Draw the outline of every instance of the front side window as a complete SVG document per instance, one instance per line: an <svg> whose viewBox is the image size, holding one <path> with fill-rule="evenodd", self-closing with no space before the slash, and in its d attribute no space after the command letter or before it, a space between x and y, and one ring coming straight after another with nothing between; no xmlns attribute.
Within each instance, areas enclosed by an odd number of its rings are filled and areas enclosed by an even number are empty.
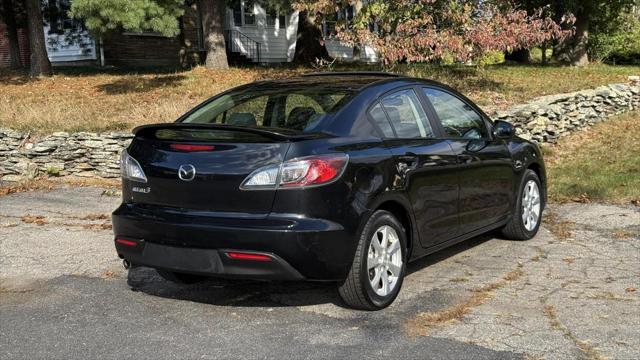
<svg viewBox="0 0 640 360"><path fill-rule="evenodd" d="M396 133L398 138L429 138L435 136L429 123L425 112L421 105L415 92L411 89L407 89L396 92L383 98L381 102Z"/></svg>
<svg viewBox="0 0 640 360"><path fill-rule="evenodd" d="M433 106L442 124L447 135L452 138L475 139L488 138L488 133L482 116L469 105L458 98L446 92L430 88L423 88L425 94Z"/></svg>

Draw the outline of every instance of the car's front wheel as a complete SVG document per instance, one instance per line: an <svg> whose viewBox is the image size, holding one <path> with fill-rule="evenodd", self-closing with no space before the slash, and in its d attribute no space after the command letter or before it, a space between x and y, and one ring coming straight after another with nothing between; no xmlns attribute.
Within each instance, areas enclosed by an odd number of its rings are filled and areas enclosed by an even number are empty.
<svg viewBox="0 0 640 360"><path fill-rule="evenodd" d="M405 230L399 221L390 212L379 210L370 217L361 234L352 266L346 279L338 288L341 297L347 305L357 309L370 310L376 310L384 308L390 305L398 295L403 281L405 270L407 242Z"/></svg>
<svg viewBox="0 0 640 360"><path fill-rule="evenodd" d="M543 195L540 181L536 173L531 170L527 170L524 174L516 202L516 207L512 218L502 230L503 235L508 239L517 240L527 240L533 237L537 234L542 219L543 203Z"/></svg>

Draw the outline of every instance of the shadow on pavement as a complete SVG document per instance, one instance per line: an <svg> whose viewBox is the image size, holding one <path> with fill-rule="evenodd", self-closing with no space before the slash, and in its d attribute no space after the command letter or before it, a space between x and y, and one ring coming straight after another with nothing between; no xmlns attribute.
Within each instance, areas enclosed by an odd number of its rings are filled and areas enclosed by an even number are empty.
<svg viewBox="0 0 640 360"><path fill-rule="evenodd" d="M153 268L141 267L130 268L127 282L133 291L139 291L149 295L221 306L260 307L278 307L316 305L330 303L340 307L346 306L339 297L334 282L286 282L218 279L214 278L195 284L176 284L162 278ZM494 238L492 232L463 242L410 263L407 267L407 275L426 269L431 266Z"/></svg>

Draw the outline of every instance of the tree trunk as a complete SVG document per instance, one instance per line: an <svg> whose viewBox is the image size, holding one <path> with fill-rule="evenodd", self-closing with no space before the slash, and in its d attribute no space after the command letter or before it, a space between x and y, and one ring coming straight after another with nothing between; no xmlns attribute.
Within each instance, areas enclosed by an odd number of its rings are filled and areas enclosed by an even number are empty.
<svg viewBox="0 0 640 360"><path fill-rule="evenodd" d="M2 0L2 3L4 11L4 20L6 27L7 34L9 42L10 69L16 69L22 67L20 56L19 40L18 37L17 26L15 18L14 5L12 0Z"/></svg>
<svg viewBox="0 0 640 360"><path fill-rule="evenodd" d="M509 53L505 53L505 60L509 61L513 61L518 63L527 64L531 63L532 58L531 57L530 50L528 49L519 49Z"/></svg>
<svg viewBox="0 0 640 360"><path fill-rule="evenodd" d="M364 47L357 43L353 45L353 61L358 62L362 60L363 53L364 51ZM364 4L362 0L356 0L354 4L353 3L354 9L354 17L358 15L357 14L361 12Z"/></svg>
<svg viewBox="0 0 640 360"><path fill-rule="evenodd" d="M46 49L40 0L25 0L25 6L27 14L27 21L31 56L30 61L30 74L32 77L39 76L52 76L52 71L51 64L48 58Z"/></svg>
<svg viewBox="0 0 640 360"><path fill-rule="evenodd" d="M202 22L205 45L207 52L205 66L211 69L227 69L228 65L223 28L225 13L226 9L224 0L203 0L199 2L202 13Z"/></svg>
<svg viewBox="0 0 640 360"><path fill-rule="evenodd" d="M324 42L321 30L314 22L307 12L300 12L297 33L296 47L294 57L294 62L302 64L315 64L317 60L331 60Z"/></svg>
<svg viewBox="0 0 640 360"><path fill-rule="evenodd" d="M574 66L583 66L588 64L589 60L587 52L588 38L590 23L590 12L588 8L584 8L576 15L575 30L575 34L571 37L567 38L560 42L554 50L554 55L559 62L568 63Z"/></svg>

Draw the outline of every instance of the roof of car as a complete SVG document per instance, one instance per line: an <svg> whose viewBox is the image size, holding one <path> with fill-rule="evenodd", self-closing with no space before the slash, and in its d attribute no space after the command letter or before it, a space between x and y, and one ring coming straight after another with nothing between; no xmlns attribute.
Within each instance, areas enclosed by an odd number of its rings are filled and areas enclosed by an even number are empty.
<svg viewBox="0 0 640 360"><path fill-rule="evenodd" d="M348 89L357 91L375 83L385 82L411 79L397 74L381 72L361 71L363 72L331 72L309 73L294 77L284 79L266 80L247 85L260 87L285 86L299 86L303 87L312 85L338 89Z"/></svg>
<svg viewBox="0 0 640 360"><path fill-rule="evenodd" d="M305 77L330 76L362 76L383 77L401 77L401 75L394 73L385 72L365 71L354 71L338 72L328 71L326 72L318 72L306 73L300 76Z"/></svg>

